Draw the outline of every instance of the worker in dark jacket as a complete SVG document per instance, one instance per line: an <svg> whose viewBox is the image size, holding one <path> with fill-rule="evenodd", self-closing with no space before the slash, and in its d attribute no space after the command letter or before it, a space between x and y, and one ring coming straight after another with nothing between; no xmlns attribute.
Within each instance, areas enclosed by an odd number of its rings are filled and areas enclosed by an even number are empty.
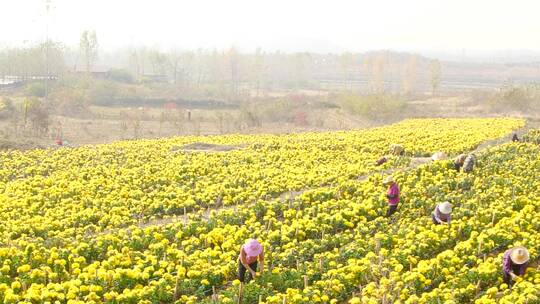
<svg viewBox="0 0 540 304"><path fill-rule="evenodd" d="M465 160L467 156L466 154L459 154L454 161L454 166L457 171L459 171L463 166Z"/></svg>
<svg viewBox="0 0 540 304"><path fill-rule="evenodd" d="M520 141L518 136L517 133L514 133L512 137L512 141L514 142L518 142Z"/></svg>
<svg viewBox="0 0 540 304"><path fill-rule="evenodd" d="M376 165L379 166L380 166L388 161L388 159L384 156L382 157L376 161Z"/></svg>
<svg viewBox="0 0 540 304"><path fill-rule="evenodd" d="M466 158L463 164L463 172L468 173L470 173L473 169L476 163L476 156L473 154L469 154Z"/></svg>

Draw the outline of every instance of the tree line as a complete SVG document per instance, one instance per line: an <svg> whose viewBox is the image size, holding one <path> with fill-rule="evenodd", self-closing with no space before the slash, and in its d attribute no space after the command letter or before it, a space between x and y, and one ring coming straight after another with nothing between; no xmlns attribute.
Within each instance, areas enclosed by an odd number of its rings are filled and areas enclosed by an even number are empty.
<svg viewBox="0 0 540 304"><path fill-rule="evenodd" d="M315 90L342 90L363 94L401 94L405 95L430 92L435 95L440 88L441 76L441 63L415 54L399 53L384 51L363 53L321 54L305 52L299 53L270 52L259 48L252 52L241 52L233 47L226 49L204 49L188 50L177 48L166 50L154 47L129 47L107 52L101 50L95 32L86 31L81 34L79 46L69 47L57 42L50 41L40 44L22 47L7 47L0 49L0 78L11 76L26 77L51 75L61 77L68 73L85 71L89 74L96 70L106 70L113 79L130 83L147 83L157 80L180 87L197 89L227 97L234 96L260 96L269 91L306 89Z"/></svg>

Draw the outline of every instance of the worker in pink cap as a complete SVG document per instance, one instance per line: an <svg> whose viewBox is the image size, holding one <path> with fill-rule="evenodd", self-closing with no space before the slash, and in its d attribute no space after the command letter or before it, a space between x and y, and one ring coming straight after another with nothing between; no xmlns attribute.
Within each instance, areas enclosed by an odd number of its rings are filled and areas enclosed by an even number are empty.
<svg viewBox="0 0 540 304"><path fill-rule="evenodd" d="M264 253L263 246L255 239L249 239L241 248L239 258L239 266L238 273L240 282L245 282L245 274L248 270L252 279L256 276L256 270L259 260L260 264L260 271L262 272L264 269Z"/></svg>
<svg viewBox="0 0 540 304"><path fill-rule="evenodd" d="M262 245L255 239L250 239L241 247L239 257L239 265L238 272L240 283L241 281L239 294L241 298L243 295L243 284L245 281L245 274L248 269L250 274L250 278L254 278L256 275L256 270L259 261L260 263L260 272L264 272L264 250Z"/></svg>

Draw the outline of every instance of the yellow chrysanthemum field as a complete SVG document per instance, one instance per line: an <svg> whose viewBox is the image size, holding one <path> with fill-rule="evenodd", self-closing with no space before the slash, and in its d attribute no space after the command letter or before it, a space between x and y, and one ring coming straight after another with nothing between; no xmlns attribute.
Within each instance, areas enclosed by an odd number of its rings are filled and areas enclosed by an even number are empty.
<svg viewBox="0 0 540 304"><path fill-rule="evenodd" d="M536 264L540 250L540 150L537 131L530 131L523 142L496 142L526 125L521 119L484 118L480 119L416 119L367 130L277 135L237 135L126 141L102 145L43 150L0 152L0 303L236 303L239 284L236 275L238 251L245 240L255 237L265 246L266 270L245 286L244 303L540 303L540 270ZM501 261L504 250L517 245L527 246L531 257L531 266L511 289L502 281ZM398 212L391 218L383 217L387 207L381 180L390 173L401 187L402 199ZM433 225L430 215L435 205L442 201L450 201L453 206L452 225ZM474 150L478 160L472 173L467 174L453 169L453 156ZM375 164L393 143L405 147L405 156L389 156L389 161L379 167ZM186 144L201 143L234 147L225 151L199 151L182 149ZM449 159L414 165L415 161L436 152L445 152ZM487 140L498 144L484 147Z"/></svg>

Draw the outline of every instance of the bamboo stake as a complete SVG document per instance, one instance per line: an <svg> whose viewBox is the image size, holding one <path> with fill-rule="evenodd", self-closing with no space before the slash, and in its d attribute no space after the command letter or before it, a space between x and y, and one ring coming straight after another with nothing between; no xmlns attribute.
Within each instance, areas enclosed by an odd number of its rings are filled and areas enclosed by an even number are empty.
<svg viewBox="0 0 540 304"><path fill-rule="evenodd" d="M379 254L381 246L381 244L380 239L376 239L375 242L375 251L378 255Z"/></svg>
<svg viewBox="0 0 540 304"><path fill-rule="evenodd" d="M215 303L217 303L218 300L218 296L216 292L215 286L212 286L212 301Z"/></svg>
<svg viewBox="0 0 540 304"><path fill-rule="evenodd" d="M174 290L174 294L173 297L174 301L177 301L179 298L179 277L177 276L176 278Z"/></svg>
<svg viewBox="0 0 540 304"><path fill-rule="evenodd" d="M478 246L478 255L480 255L482 248L483 243L483 239L480 239Z"/></svg>
<svg viewBox="0 0 540 304"><path fill-rule="evenodd" d="M237 304L241 304L242 303L243 293L243 283L240 283L239 288L237 303Z"/></svg>

